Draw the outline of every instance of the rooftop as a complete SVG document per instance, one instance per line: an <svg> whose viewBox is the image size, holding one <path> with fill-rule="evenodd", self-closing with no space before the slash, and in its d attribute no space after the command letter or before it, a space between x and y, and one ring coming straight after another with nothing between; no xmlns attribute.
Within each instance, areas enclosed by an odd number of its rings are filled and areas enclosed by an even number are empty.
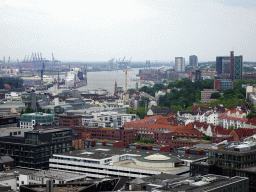
<svg viewBox="0 0 256 192"><path fill-rule="evenodd" d="M228 184L229 183L234 183L243 181L248 179L249 178L242 177L238 177L238 176L230 178L225 176L215 175L206 175L202 177L190 177L183 180L177 181L179 182L167 183L168 184L164 187L158 188L159 190L166 191L174 192L175 191L190 191L197 192L206 191L210 189L216 188L220 188Z"/></svg>
<svg viewBox="0 0 256 192"><path fill-rule="evenodd" d="M67 172L59 170L52 170L51 169L47 170L33 171L32 171L27 174L30 175L40 177L44 177L51 178L57 180L61 180L70 181L85 178L86 176L86 174L79 173Z"/></svg>
<svg viewBox="0 0 256 192"><path fill-rule="evenodd" d="M98 146L94 147L88 148L84 150L76 150L71 152L67 152L58 154L54 154L53 156L61 156L78 157L92 159L100 160L101 159L109 158L116 155L123 155L128 154L132 155L136 157L140 157L138 156L144 157L157 154L158 153L165 156L170 157L176 157L177 159L184 160L198 160L202 158L202 156L187 154L181 154L165 152L162 152L150 150L135 149L123 148L118 148L106 146Z"/></svg>

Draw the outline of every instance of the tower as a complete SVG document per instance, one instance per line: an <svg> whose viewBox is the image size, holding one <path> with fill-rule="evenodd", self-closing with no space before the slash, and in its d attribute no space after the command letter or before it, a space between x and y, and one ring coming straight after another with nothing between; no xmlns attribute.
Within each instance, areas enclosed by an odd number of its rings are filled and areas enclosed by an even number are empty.
<svg viewBox="0 0 256 192"><path fill-rule="evenodd" d="M59 71L58 72L57 84L58 90L60 85L59 82L60 82Z"/></svg>
<svg viewBox="0 0 256 192"><path fill-rule="evenodd" d="M117 82L115 81L114 94L116 97L117 93Z"/></svg>
<svg viewBox="0 0 256 192"><path fill-rule="evenodd" d="M230 54L230 79L233 80L238 79L242 79L242 75L243 63L243 56L234 56L234 51L231 51Z"/></svg>
<svg viewBox="0 0 256 192"><path fill-rule="evenodd" d="M175 57L175 72L184 72L185 70L185 58L181 57Z"/></svg>
<svg viewBox="0 0 256 192"><path fill-rule="evenodd" d="M198 57L195 55L191 55L189 58L189 66L196 67L198 66Z"/></svg>
<svg viewBox="0 0 256 192"><path fill-rule="evenodd" d="M76 75L75 73L74 80L74 89L76 89Z"/></svg>

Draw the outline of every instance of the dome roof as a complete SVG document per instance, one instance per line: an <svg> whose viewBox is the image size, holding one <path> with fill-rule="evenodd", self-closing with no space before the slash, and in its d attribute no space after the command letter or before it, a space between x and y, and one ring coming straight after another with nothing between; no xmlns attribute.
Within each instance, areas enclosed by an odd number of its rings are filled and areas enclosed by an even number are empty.
<svg viewBox="0 0 256 192"><path fill-rule="evenodd" d="M164 155L159 154L155 154L153 155L149 155L151 156L144 157L144 159L149 160L155 161L153 160L157 161L161 161L168 160L171 158Z"/></svg>

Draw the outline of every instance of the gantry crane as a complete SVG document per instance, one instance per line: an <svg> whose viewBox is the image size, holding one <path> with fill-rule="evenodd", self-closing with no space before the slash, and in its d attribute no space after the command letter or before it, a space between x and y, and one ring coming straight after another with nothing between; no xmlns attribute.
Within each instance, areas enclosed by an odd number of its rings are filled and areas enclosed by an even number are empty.
<svg viewBox="0 0 256 192"><path fill-rule="evenodd" d="M132 69L128 69L126 68L122 71L125 72L125 92L127 92L127 72L130 71L134 71Z"/></svg>

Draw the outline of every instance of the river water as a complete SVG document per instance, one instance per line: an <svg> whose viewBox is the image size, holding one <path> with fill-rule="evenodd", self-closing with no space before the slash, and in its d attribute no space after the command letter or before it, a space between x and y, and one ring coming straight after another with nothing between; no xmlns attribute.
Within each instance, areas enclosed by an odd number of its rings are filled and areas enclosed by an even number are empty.
<svg viewBox="0 0 256 192"><path fill-rule="evenodd" d="M87 74L87 85L82 87L76 88L80 91L90 91L98 89L103 89L107 90L110 94L113 94L114 92L115 80L117 83L117 87L123 87L123 90L125 90L125 72L122 71L124 70L118 70L114 71L109 71L89 72ZM134 90L136 86L136 78L137 80L140 78L135 75L139 74L139 69L141 68L135 68L131 70L133 71L128 71L127 74L127 88L129 89L133 88ZM53 87L49 89L53 91L53 92L56 91L56 87ZM60 78L64 78L64 75L60 75ZM57 78L57 75L55 75L54 78Z"/></svg>

